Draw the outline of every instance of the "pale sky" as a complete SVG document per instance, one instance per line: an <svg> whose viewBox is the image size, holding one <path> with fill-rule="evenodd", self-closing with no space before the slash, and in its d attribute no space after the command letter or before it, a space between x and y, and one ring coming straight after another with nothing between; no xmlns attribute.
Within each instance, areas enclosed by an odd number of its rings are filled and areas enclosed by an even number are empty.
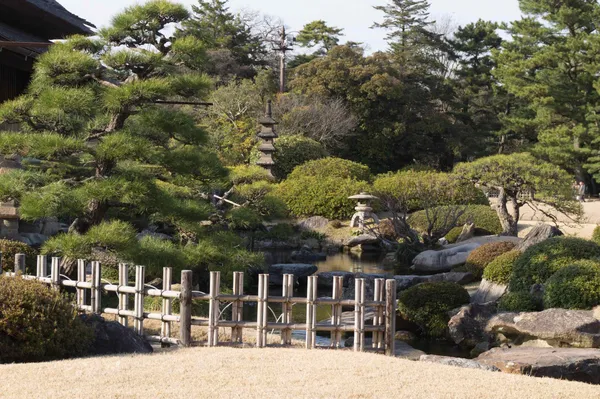
<svg viewBox="0 0 600 399"><path fill-rule="evenodd" d="M321 18L331 25L345 29L344 41L348 40L368 44L371 50L383 50L386 46L383 31L369 29L373 22L381 20L381 13L372 6L386 4L388 0L230 0L231 10L247 9L282 18L286 25L294 31L300 30L304 24ZM457 24L463 25L481 18L485 20L502 21L510 21L520 18L518 0L430 0L432 17L439 19L450 15ZM67 9L100 27L109 23L110 17L126 6L145 2L141 0L57 0ZM197 0L178 0L187 5L198 3Z"/></svg>

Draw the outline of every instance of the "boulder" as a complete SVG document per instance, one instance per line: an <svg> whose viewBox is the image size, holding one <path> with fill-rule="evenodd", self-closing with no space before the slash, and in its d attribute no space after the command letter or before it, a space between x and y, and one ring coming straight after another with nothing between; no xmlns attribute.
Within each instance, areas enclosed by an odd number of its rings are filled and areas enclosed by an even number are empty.
<svg viewBox="0 0 600 399"><path fill-rule="evenodd" d="M323 272L318 274L318 278L317 280L320 287L333 288L333 280L334 276L339 276L343 277L343 286L348 288L350 281L354 279L354 273L350 272L338 271L331 272Z"/></svg>
<svg viewBox="0 0 600 399"><path fill-rule="evenodd" d="M59 222L56 217L47 217L49 218L42 219L39 233L48 236L53 236L63 232L67 233L70 227L66 224Z"/></svg>
<svg viewBox="0 0 600 399"><path fill-rule="evenodd" d="M96 355L106 355L130 353L139 353L144 354L153 352L152 346L147 341L144 337L137 334L131 329L123 326L117 322L113 321L107 321L103 318L97 315L91 315L85 314L80 316L84 323L93 328L95 332L95 339L89 354Z"/></svg>
<svg viewBox="0 0 600 399"><path fill-rule="evenodd" d="M530 247L534 245L544 241L550 238L558 236L562 236L563 234L557 227L546 224L539 224L532 229L526 236L525 238L515 249L523 252Z"/></svg>
<svg viewBox="0 0 600 399"><path fill-rule="evenodd" d="M468 284L474 281L475 279L474 275L469 272L448 272L445 273L429 276L428 281L431 282L453 282L461 285Z"/></svg>
<svg viewBox="0 0 600 399"><path fill-rule="evenodd" d="M503 372L538 377L545 377L596 384L600 384L600 349L552 348L512 347L514 348L495 348L478 356L475 360L480 363L496 367Z"/></svg>
<svg viewBox="0 0 600 399"><path fill-rule="evenodd" d="M351 238L346 244L347 247L352 248L360 246L373 245L378 245L380 240L376 237L371 235L365 234L359 236Z"/></svg>
<svg viewBox="0 0 600 399"><path fill-rule="evenodd" d="M282 286L283 282L283 274L293 274L296 281L300 279L305 279L309 276L315 274L318 270L317 266L309 264L277 264L269 266L268 272L270 276L269 275L269 280L270 284Z"/></svg>
<svg viewBox="0 0 600 399"><path fill-rule="evenodd" d="M516 344L520 344L526 341L538 339L543 340L553 347L600 348L600 320L596 319L592 311L557 309L549 309L541 312L509 313L501 313L491 318L487 324L486 331L493 333L500 333Z"/></svg>
<svg viewBox="0 0 600 399"><path fill-rule="evenodd" d="M421 358L421 356L425 355L425 352L414 348L405 342L396 340L395 343L395 356L400 358L417 361Z"/></svg>
<svg viewBox="0 0 600 399"><path fill-rule="evenodd" d="M460 243L468 240L474 237L475 235L475 224L473 223L466 223L463 227L461 232L458 238L457 237L456 243Z"/></svg>
<svg viewBox="0 0 600 399"><path fill-rule="evenodd" d="M425 362L436 363L450 366L473 369L477 369L496 372L501 370L492 365L482 364L475 360L471 360L462 358L451 357L432 355L422 355L419 359L420 361Z"/></svg>
<svg viewBox="0 0 600 399"><path fill-rule="evenodd" d="M33 247L39 247L45 243L49 238L48 236L42 234L30 233L20 233L21 239L24 242L29 245Z"/></svg>
<svg viewBox="0 0 600 399"><path fill-rule="evenodd" d="M461 265L465 263L470 253L482 244L476 243L469 243L438 251L432 250L422 252L414 258L412 269L418 272L438 273L441 272L450 271L453 267Z"/></svg>
<svg viewBox="0 0 600 399"><path fill-rule="evenodd" d="M393 277L396 281L397 293L399 293L418 284L429 281L431 276L407 275L398 275Z"/></svg>
<svg viewBox="0 0 600 399"><path fill-rule="evenodd" d="M325 228L329 223L329 219L319 216L315 216L301 221L296 225L299 229L307 231Z"/></svg>
<svg viewBox="0 0 600 399"><path fill-rule="evenodd" d="M507 286L494 283L487 280L483 279L474 295L470 298L472 303L481 304L498 301L507 291Z"/></svg>
<svg viewBox="0 0 600 399"><path fill-rule="evenodd" d="M493 341L493 336L486 331L486 326L488 322L497 312L497 308L495 303L489 303L487 304L470 304L462 307L450 320L448 324L450 336L455 343L464 347L473 348L482 343L489 343Z"/></svg>

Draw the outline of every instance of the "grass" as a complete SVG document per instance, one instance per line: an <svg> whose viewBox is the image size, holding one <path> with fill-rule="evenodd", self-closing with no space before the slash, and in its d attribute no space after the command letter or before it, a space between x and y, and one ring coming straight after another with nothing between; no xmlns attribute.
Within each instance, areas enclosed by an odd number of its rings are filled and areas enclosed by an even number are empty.
<svg viewBox="0 0 600 399"><path fill-rule="evenodd" d="M1 398L187 398L337 398L487 398L491 397L524 399L533 398L600 398L600 387L572 382L457 368L429 363L414 362L372 354L340 351L271 348L261 349L209 348L191 348L150 355L135 355L89 358L48 363L4 365L0 366L2 378Z"/></svg>

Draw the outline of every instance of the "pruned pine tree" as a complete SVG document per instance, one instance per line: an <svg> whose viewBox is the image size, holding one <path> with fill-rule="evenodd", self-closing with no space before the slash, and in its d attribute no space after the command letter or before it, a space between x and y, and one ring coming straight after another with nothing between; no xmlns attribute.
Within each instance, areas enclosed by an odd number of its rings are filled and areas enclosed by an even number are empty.
<svg viewBox="0 0 600 399"><path fill-rule="evenodd" d="M18 156L22 158L23 169L0 175L0 199L17 201L22 219L32 220L56 216L72 220L71 231L75 236L85 234L92 228L111 221L123 221L141 225L152 223L169 226L183 237L185 232L195 231L212 209L202 198L208 187L227 175L215 155L205 147L206 134L197 124L189 109L160 103L169 100L199 101L206 95L211 85L207 77L198 72L204 61L203 43L192 37L174 38L165 34L167 25L184 21L190 16L184 7L165 0L154 0L145 4L131 7L114 17L110 26L100 31L98 40L77 36L52 46L37 62L31 84L26 94L0 106L0 122L19 123L22 131L0 133L0 153L5 156ZM115 229L103 237L118 243L121 229Z"/></svg>

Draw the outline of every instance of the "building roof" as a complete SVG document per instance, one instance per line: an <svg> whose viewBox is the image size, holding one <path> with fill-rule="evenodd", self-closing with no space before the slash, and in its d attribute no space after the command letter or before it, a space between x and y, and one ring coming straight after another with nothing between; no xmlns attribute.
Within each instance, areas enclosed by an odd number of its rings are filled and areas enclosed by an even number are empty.
<svg viewBox="0 0 600 399"><path fill-rule="evenodd" d="M95 27L93 24L73 14L64 8L61 4L54 0L0 0L0 21L15 28L32 35L37 36L46 40L57 39L61 39L74 34L92 34Z"/></svg>

